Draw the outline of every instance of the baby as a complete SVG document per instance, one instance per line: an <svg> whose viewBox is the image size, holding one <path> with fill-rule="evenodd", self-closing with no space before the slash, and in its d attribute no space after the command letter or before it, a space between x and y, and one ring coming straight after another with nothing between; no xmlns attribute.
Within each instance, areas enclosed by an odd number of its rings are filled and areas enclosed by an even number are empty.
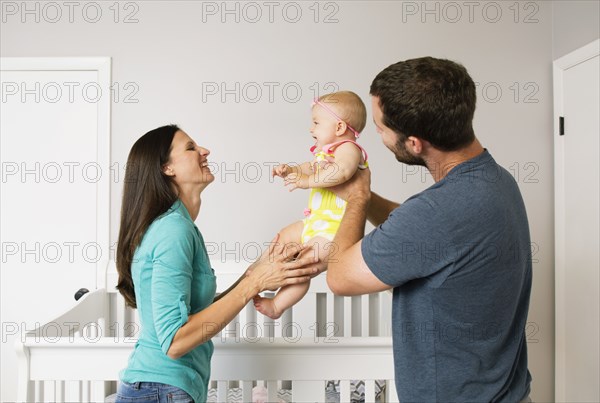
<svg viewBox="0 0 600 403"><path fill-rule="evenodd" d="M327 189L342 183L352 178L356 171L367 167L367 154L363 148L354 141L365 127L366 121L366 107L358 95L349 91L341 91L322 96L313 102L312 111L312 122L310 133L316 142L310 150L314 156L313 161L303 163L295 168L285 164L273 168L273 176L281 176L290 191L298 188L311 190L309 198L309 207L304 211L305 219L294 223L281 230L279 241L285 244L297 245L301 242L310 246L318 255L322 264L327 265L328 259L334 257L335 246L332 242L345 212L346 202ZM288 286L280 289L274 298L254 297L254 304L257 310L268 317L275 319L279 318L285 310L297 303L307 292L310 282Z"/></svg>

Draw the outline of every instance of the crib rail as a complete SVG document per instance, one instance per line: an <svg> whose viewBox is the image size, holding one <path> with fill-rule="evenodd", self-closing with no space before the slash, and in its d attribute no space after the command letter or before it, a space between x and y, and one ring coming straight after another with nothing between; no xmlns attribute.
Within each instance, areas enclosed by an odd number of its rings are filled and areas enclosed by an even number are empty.
<svg viewBox="0 0 600 403"><path fill-rule="evenodd" d="M218 383L237 381L250 381L248 385L259 380L268 384L275 385L282 380L293 381L317 381L323 383L321 391L325 394L325 380L333 379L343 381L357 380L372 381L379 379L388 379L394 371L390 337L378 337L367 340L362 338L316 339L303 338L292 342L282 338L260 340L254 343L238 342L233 339L216 339L211 378ZM135 344L134 338L129 343L117 342L111 338L103 337L92 342L81 339L60 339L53 343L38 343L29 339L22 345L23 351L30 350L29 380L34 381L51 381L68 386L70 381L79 382L89 381L88 398L79 395L87 391L76 391L78 401L94 401L94 389L103 397L106 391L102 382L119 380L117 369L125 364ZM33 382L29 391L20 391L25 397L19 397L19 401L65 401L66 390L61 392L59 386L49 393L46 385L45 394L36 393ZM292 390L301 392L300 382ZM279 388L270 388L273 392Z"/></svg>
<svg viewBox="0 0 600 403"><path fill-rule="evenodd" d="M280 390L291 391L290 401L325 401L326 384L330 380L339 381L339 402L350 402L350 382L355 388L357 380L364 389L365 401L375 401L376 380L386 380L384 393L377 402L397 401L393 378L394 373L389 315L391 294L385 293L353 297L338 297L329 292L324 275L313 279L307 296L276 321L257 313L251 303L224 329L213 340L215 350L212 362L211 384L217 395L214 401L230 401L229 392L234 389L241 394L242 401L251 401L253 387L265 386L269 401L277 401ZM126 307L123 299L112 286L85 294L71 309L36 329L25 333L16 343L19 366L18 401L89 402L100 401L115 390L119 372L125 365L136 342L139 329L137 311ZM237 265L218 272L218 289L224 289L236 280L242 270ZM114 270L109 267L106 277L108 285L114 280Z"/></svg>

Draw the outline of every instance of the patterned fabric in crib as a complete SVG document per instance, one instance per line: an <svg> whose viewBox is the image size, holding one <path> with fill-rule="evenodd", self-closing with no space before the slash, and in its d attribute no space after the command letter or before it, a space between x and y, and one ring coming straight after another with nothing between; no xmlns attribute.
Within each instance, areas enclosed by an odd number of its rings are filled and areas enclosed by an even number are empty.
<svg viewBox="0 0 600 403"><path fill-rule="evenodd" d="M365 394L364 381L357 380L350 382L350 387L351 403L365 403ZM340 403L340 381L328 381L325 388L326 403ZM241 388L230 388L227 393L227 403L243 403L243 394ZM292 391L288 389L279 389L277 395L278 403L292 403ZM376 402L382 402L386 386L385 381L376 380L375 383ZM217 390L211 387L208 391L207 403L219 403L217 399ZM256 399L254 403L259 402L263 402L261 390L256 390L263 387L256 387L253 394Z"/></svg>

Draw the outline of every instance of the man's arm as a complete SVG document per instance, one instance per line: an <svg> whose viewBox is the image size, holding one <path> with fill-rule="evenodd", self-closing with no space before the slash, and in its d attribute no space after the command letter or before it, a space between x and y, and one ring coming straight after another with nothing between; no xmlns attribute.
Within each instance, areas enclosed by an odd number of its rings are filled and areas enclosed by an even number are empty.
<svg viewBox="0 0 600 403"><path fill-rule="evenodd" d="M337 249L330 258L327 273L327 284L335 295L358 295L382 291L393 287L382 282L374 275L365 262L362 253L361 248L367 216L367 209L370 209L371 194L370 189L370 174L369 170L358 171L350 183L344 186L345 193L339 196L347 200L347 204L345 213L333 242Z"/></svg>
<svg viewBox="0 0 600 403"><path fill-rule="evenodd" d="M373 192L371 192L371 197L370 202L368 207L367 216L368 221L372 223L376 227L384 222L388 217L391 212L401 204L389 200L384 198Z"/></svg>

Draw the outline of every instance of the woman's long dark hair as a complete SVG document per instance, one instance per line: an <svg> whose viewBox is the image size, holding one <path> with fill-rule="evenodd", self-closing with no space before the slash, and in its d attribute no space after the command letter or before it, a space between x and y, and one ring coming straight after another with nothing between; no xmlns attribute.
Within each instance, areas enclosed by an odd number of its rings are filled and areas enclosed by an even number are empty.
<svg viewBox="0 0 600 403"><path fill-rule="evenodd" d="M120 223L116 260L116 264L119 275L117 288L129 306L136 308L136 297L131 272L131 267L134 253L149 226L157 217L166 212L177 199L177 195L172 187L170 177L163 173L163 166L168 163L172 141L176 132L180 129L175 125L167 125L148 132L138 139L132 147L128 157L125 174Z"/></svg>

